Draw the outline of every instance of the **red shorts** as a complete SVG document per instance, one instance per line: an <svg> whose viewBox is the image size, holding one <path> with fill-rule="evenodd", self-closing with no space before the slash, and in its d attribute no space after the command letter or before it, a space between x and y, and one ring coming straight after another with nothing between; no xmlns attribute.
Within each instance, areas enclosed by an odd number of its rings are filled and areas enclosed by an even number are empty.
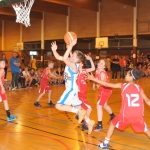
<svg viewBox="0 0 150 150"><path fill-rule="evenodd" d="M104 104L107 103L108 100L112 93L112 89L111 88L107 88L101 87L99 89L98 102L96 103L102 106L106 105Z"/></svg>
<svg viewBox="0 0 150 150"><path fill-rule="evenodd" d="M2 94L1 91L2 91L0 86L0 102L3 101L7 100L7 96L6 93Z"/></svg>
<svg viewBox="0 0 150 150"><path fill-rule="evenodd" d="M117 128L121 130L124 130L127 126L131 125L134 131L137 132L144 132L148 130L148 129L143 117L137 118L138 117L134 117L129 119L122 118L124 117L120 114L119 115L115 117L112 121L113 125Z"/></svg>
<svg viewBox="0 0 150 150"><path fill-rule="evenodd" d="M85 110L90 109L88 108L92 108L91 107L88 102L86 98L86 93L82 93L78 92L79 101L80 99L82 102L81 107Z"/></svg>
<svg viewBox="0 0 150 150"><path fill-rule="evenodd" d="M46 80L41 80L40 85L39 93L45 93L47 91L52 90L50 86L48 85L48 81Z"/></svg>
<svg viewBox="0 0 150 150"><path fill-rule="evenodd" d="M2 94L1 92L0 94L0 102L3 101L7 100L7 98L6 93Z"/></svg>

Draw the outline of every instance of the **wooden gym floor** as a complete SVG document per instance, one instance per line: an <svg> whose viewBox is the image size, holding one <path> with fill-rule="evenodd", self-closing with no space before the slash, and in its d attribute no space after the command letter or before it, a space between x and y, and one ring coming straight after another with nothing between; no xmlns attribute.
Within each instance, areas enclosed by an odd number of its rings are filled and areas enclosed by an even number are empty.
<svg viewBox="0 0 150 150"><path fill-rule="evenodd" d="M82 131L74 118L75 115L71 113L62 112L48 106L47 105L47 95L46 93L40 102L42 106L41 108L36 108L33 104L38 96L38 88L36 87L21 90L11 91L7 91L7 93L10 109L12 114L16 114L18 116L18 120L11 122L6 122L6 114L3 107L3 103L0 103L0 150L98 150L97 144L105 138L108 127L107 121L109 120L109 116L104 110L103 124L104 130L97 132L93 132L89 135L84 131ZM112 146L112 149L119 150L150 150L150 141L145 134L135 134L130 126L123 132L116 130L115 131L111 139L110 145ZM98 92L92 90L92 82L88 82L88 95L87 93L88 100L91 105L93 109L91 115L91 119L94 119L97 123L97 115L96 108L97 96ZM121 104L120 89L113 89L113 92L108 102L115 114L118 114ZM59 98L64 90L64 86L53 86L52 96L52 100L55 104ZM149 93L150 85L150 78L143 78L136 83L142 85L145 92L150 99L150 91ZM145 104L145 120L150 128L150 108ZM111 82L122 82L124 81L119 79L116 81ZM10 72L8 77L10 80Z"/></svg>

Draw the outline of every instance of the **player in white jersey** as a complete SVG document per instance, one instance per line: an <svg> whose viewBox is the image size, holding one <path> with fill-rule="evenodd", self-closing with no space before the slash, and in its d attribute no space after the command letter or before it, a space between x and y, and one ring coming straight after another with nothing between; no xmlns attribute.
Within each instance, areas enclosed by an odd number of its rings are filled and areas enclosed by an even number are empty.
<svg viewBox="0 0 150 150"><path fill-rule="evenodd" d="M56 109L63 111L66 111L75 113L79 115L79 119L78 123L82 123L81 122L83 119L84 118L88 125L88 133L90 134L92 131L94 123L94 121L89 119L86 114L86 111L83 109L81 107L82 102L79 100L78 95L78 87L76 82L78 74L78 63L79 63L83 60L84 56L82 52L76 50L68 60L68 57L74 45L75 45L77 41L75 40L73 40L68 47L63 57L58 54L56 50L57 50L57 46L55 41L51 44L51 48L56 59L63 61L66 65L64 74L65 78L65 83L66 89L59 100L56 105Z"/></svg>

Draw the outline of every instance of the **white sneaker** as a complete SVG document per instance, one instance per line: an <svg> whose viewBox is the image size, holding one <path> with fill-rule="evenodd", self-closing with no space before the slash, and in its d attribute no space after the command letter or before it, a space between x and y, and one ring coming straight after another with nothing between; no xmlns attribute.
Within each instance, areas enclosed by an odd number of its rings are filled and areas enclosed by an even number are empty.
<svg viewBox="0 0 150 150"><path fill-rule="evenodd" d="M15 86L13 89L12 87L12 91L17 89L16 88Z"/></svg>

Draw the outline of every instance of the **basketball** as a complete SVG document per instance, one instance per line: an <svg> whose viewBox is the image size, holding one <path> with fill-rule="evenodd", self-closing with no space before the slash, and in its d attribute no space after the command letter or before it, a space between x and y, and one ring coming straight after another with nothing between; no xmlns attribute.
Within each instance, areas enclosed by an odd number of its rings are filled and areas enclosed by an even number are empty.
<svg viewBox="0 0 150 150"><path fill-rule="evenodd" d="M69 45L73 40L77 39L77 35L73 32L67 32L64 36L64 40L67 45Z"/></svg>

